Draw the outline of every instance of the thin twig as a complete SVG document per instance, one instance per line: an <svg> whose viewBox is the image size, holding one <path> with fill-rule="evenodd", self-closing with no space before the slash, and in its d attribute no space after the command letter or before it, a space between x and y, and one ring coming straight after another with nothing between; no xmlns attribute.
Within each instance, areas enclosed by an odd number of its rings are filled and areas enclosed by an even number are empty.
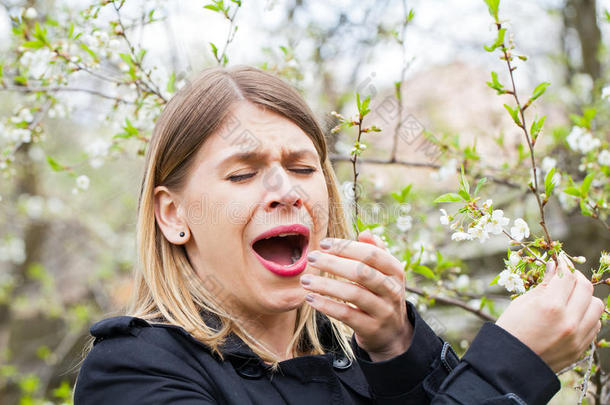
<svg viewBox="0 0 610 405"><path fill-rule="evenodd" d="M545 234L547 241L550 246L551 239L546 226L544 210L544 205L540 198L537 174L537 168L535 160L534 147L527 128L524 112L528 105L522 107L518 96L513 73L515 69L511 64L511 56L509 56L508 51L503 41L501 47L501 49L508 68L512 87L512 91L507 92L514 97L521 116L521 123L517 125L522 129L526 139L530 153L530 157L534 179L532 189L538 204L541 219L540 224ZM501 31L501 23L496 22L497 30Z"/></svg>
<svg viewBox="0 0 610 405"><path fill-rule="evenodd" d="M405 45L406 30L409 22L408 18L409 14L406 0L402 0L402 5L404 14L403 18L402 31L400 42L402 54L402 65L400 79L396 87L396 93L398 104L398 116L396 125L394 129L393 140L390 161L395 163L397 149L399 130L402 123L402 87L409 64L406 60L406 43Z"/></svg>
<svg viewBox="0 0 610 405"><path fill-rule="evenodd" d="M591 344L590 353L588 357L588 366L585 374L581 392L577 404L581 405L584 398L585 398L588 388L588 384L591 374L593 366L593 359L596 347L595 340Z"/></svg>
<svg viewBox="0 0 610 405"><path fill-rule="evenodd" d="M472 313L484 321L488 321L495 322L497 319L493 316L485 313L480 310L470 306L466 303L458 299L430 294L419 288L410 286L405 286L406 290L408 291L426 298L432 299L436 302L456 306L465 310Z"/></svg>
<svg viewBox="0 0 610 405"><path fill-rule="evenodd" d="M121 30L118 34L124 39L129 49L132 61L142 72L148 80L150 82L147 82L139 78L136 80L136 84L141 83L145 88L144 90L150 93L154 94L158 97L165 103L167 103L167 101L156 84L155 84L150 75L142 65L138 59L134 47L129 39L126 34L126 30L121 17L120 10L120 6L117 7L116 0L111 0L116 13L118 22L121 28Z"/></svg>
<svg viewBox="0 0 610 405"><path fill-rule="evenodd" d="M62 86L35 87L27 86L2 86L0 89L10 91L23 92L27 93L38 92L58 92L62 91L73 92L83 92L87 93L107 99L113 100L117 102L128 104L134 104L134 102L123 99L122 98L105 94L96 90L90 89L72 87Z"/></svg>
<svg viewBox="0 0 610 405"><path fill-rule="evenodd" d="M393 161L391 160L375 158L360 158L359 161L362 164L389 165L398 165L408 167L438 169L442 166L434 163L422 162L414 162L401 160L397 159ZM517 189L522 188L519 185L508 180L495 177L491 175L484 175L489 181L512 188ZM332 162L351 162L351 157L338 154L329 154L329 160ZM459 173L459 168L455 170Z"/></svg>
<svg viewBox="0 0 610 405"><path fill-rule="evenodd" d="M221 55L217 59L218 65L224 65L223 61L226 57L226 53L229 45L233 40L235 36L236 32L235 23L236 16L241 6L237 5L232 15L228 17L228 14L225 14L225 17L230 21L229 30Z"/></svg>

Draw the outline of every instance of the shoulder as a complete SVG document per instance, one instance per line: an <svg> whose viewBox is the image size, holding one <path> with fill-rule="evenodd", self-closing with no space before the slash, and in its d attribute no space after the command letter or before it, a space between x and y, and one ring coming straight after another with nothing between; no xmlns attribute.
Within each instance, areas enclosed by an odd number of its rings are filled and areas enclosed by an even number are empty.
<svg viewBox="0 0 610 405"><path fill-rule="evenodd" d="M130 395L134 400L141 400L156 387L171 383L181 385L181 392L209 393L211 389L211 381L206 374L200 358L197 360L192 354L195 349L196 341L183 329L175 326L152 324L140 318L125 316L120 316L103 320L93 325L90 329L91 334L95 339L92 349L87 355L80 370L75 389L75 403L95 403L94 398L98 399L100 404ZM199 351L204 358L213 359L202 350L205 346L201 345Z"/></svg>

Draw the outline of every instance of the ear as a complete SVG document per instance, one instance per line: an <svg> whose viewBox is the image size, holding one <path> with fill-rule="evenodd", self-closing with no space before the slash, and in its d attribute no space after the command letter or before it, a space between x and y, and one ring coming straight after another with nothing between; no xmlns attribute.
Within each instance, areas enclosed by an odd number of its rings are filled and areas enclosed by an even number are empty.
<svg viewBox="0 0 610 405"><path fill-rule="evenodd" d="M157 186L154 190L154 199L155 217L158 224L166 239L171 243L179 245L184 244L190 239L190 231L186 222L182 217L179 202L178 196L170 191L166 186ZM184 236L180 236L181 232L184 232Z"/></svg>

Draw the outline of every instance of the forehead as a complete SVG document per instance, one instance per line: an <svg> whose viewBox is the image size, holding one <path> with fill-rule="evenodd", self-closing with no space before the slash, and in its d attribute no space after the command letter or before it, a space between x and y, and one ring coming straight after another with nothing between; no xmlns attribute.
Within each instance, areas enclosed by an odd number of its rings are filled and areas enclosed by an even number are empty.
<svg viewBox="0 0 610 405"><path fill-rule="evenodd" d="M272 155L293 158L308 158L319 159L319 156L311 139L298 125L279 114L247 102L242 102L235 105L222 127L210 136L204 143L198 160L202 163L217 165L233 157L233 160L246 158L253 160Z"/></svg>

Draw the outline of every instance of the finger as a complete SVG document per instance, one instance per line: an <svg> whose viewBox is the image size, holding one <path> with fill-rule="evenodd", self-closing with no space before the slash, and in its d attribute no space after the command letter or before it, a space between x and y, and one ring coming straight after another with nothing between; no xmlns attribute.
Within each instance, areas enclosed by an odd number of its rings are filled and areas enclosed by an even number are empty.
<svg viewBox="0 0 610 405"><path fill-rule="evenodd" d="M384 273L362 262L318 251L313 251L314 261L310 261L310 265L314 267L359 284L365 288L380 296L401 297L406 294L403 285L394 277L385 275ZM308 259L312 256L308 255Z"/></svg>
<svg viewBox="0 0 610 405"><path fill-rule="evenodd" d="M311 294L313 301L306 300L306 302L319 311L346 324L355 330L361 330L371 324L372 318L359 309L352 307L347 304L338 302L332 299L315 293L308 293L308 297Z"/></svg>
<svg viewBox="0 0 610 405"><path fill-rule="evenodd" d="M384 314L381 313L385 305L384 300L370 291L356 284L344 281L324 277L309 275L309 283L303 285L303 278L301 279L303 287L307 290L327 296L352 303L369 315L373 317L377 317Z"/></svg>
<svg viewBox="0 0 610 405"><path fill-rule="evenodd" d="M387 247L386 243L384 242L382 238L377 235L373 234L367 227L367 229L358 235L358 240L365 243L369 243L374 245L382 249L388 250Z"/></svg>
<svg viewBox="0 0 610 405"><path fill-rule="evenodd" d="M374 238L375 235L367 228L362 232L358 234L358 240L367 243L375 245L376 243L375 239Z"/></svg>
<svg viewBox="0 0 610 405"><path fill-rule="evenodd" d="M549 283L556 273L556 265L555 260L551 259L549 259L546 263L546 267L544 276L543 280L540 285L548 285Z"/></svg>
<svg viewBox="0 0 610 405"><path fill-rule="evenodd" d="M600 319L603 312L604 312L605 306L604 302L600 299L596 297L592 297L590 304L582 320L581 327L587 330L596 328L597 323Z"/></svg>
<svg viewBox="0 0 610 405"><path fill-rule="evenodd" d="M581 323L582 336L584 336L582 344L585 348L597 335L601 328L601 323L600 318L605 308L603 301L597 297L593 297Z"/></svg>
<svg viewBox="0 0 610 405"><path fill-rule="evenodd" d="M380 271L385 274L403 277L404 275L400 261L386 250L375 245L358 241L335 238L328 238L330 243L330 247L322 249L323 252L329 253L338 256L348 258L359 261Z"/></svg>
<svg viewBox="0 0 610 405"><path fill-rule="evenodd" d="M575 273L577 281L573 290L568 300L567 305L569 308L569 315L578 322L582 320L590 305L594 289L591 283L578 269Z"/></svg>
<svg viewBox="0 0 610 405"><path fill-rule="evenodd" d="M559 305L565 305L567 302L576 284L577 279L576 275L569 270L565 261L559 258L556 273L552 278L549 283L547 291L553 296L553 299L557 300Z"/></svg>

